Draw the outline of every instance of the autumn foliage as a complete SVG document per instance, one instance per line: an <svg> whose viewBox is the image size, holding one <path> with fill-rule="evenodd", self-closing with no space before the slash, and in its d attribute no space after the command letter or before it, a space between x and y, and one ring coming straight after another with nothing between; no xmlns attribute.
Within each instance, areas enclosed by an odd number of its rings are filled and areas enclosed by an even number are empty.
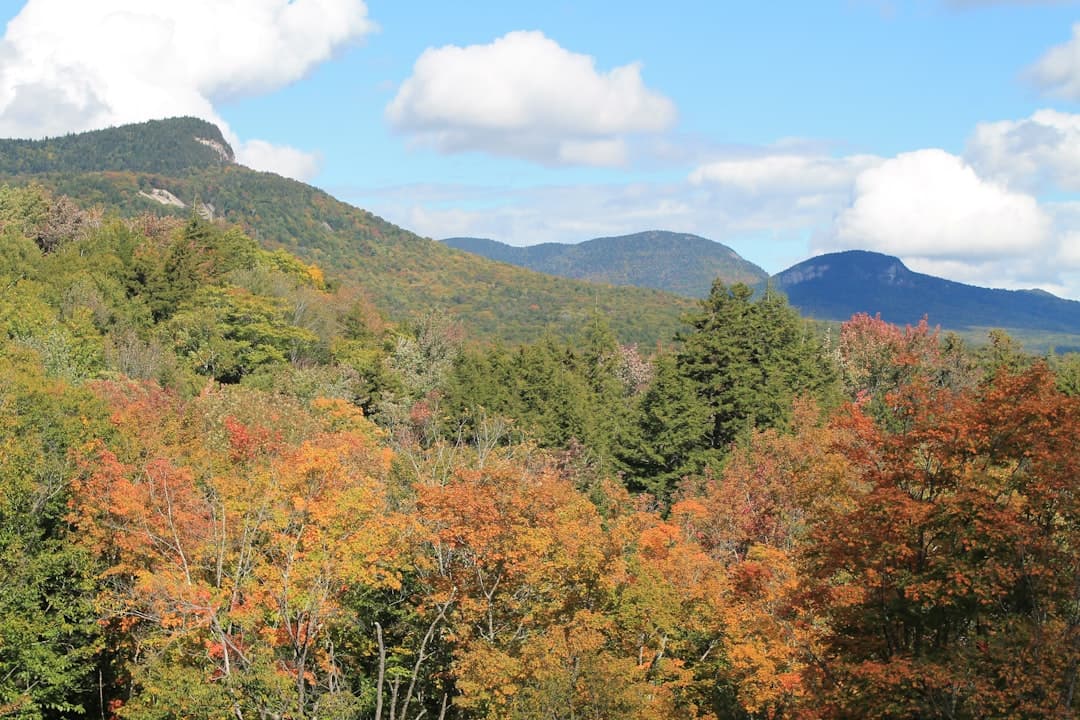
<svg viewBox="0 0 1080 720"><path fill-rule="evenodd" d="M246 720L692 719L723 720L1074 718L1080 705L1080 409L1070 360L1029 358L1000 333L979 353L923 323L903 329L861 314L842 327L835 346L810 331L780 296L718 285L675 347L646 360L593 316L576 339L551 337L517 348L469 346L458 325L434 312L400 328L376 318L359 288L343 288L283 251L262 251L239 230L205 223L77 217L38 190L0 189L0 653L0 717ZM23 205L60 216L58 241L41 241Z"/></svg>

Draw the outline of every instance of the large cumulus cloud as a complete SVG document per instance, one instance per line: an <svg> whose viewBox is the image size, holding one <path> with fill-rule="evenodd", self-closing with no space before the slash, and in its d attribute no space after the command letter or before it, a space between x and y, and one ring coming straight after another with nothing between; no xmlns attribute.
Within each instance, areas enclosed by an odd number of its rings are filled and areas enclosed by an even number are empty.
<svg viewBox="0 0 1080 720"><path fill-rule="evenodd" d="M606 72L598 71L592 56L571 52L539 32L514 31L486 45L431 47L417 59L411 76L405 80L385 111L393 128L445 153L473 151L523 158L549 165L620 165L627 161L627 135L664 131L673 124L677 112L671 100L645 86L638 63L616 67Z"/></svg>

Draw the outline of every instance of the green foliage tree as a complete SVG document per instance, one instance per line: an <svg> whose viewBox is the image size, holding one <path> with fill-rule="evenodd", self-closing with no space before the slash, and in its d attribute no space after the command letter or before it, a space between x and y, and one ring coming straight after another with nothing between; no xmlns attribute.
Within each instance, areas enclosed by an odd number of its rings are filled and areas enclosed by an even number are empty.
<svg viewBox="0 0 1080 720"><path fill-rule="evenodd" d="M101 643L94 604L96 570L89 555L72 542L67 521L70 476L73 470L69 452L92 437L109 437L104 407L86 392L42 376L36 355L9 344L0 345L0 586L0 716L30 720L76 716L88 711L95 702L95 659Z"/></svg>
<svg viewBox="0 0 1080 720"><path fill-rule="evenodd" d="M653 381L641 397L636 409L636 421L626 444L620 454L621 464L627 469L627 486L634 491L648 491L658 497L665 497L684 475L703 473L705 467L720 460L721 452L703 447L702 435L710 420L709 408L698 392L699 388L681 371L673 354L664 354L656 359Z"/></svg>
<svg viewBox="0 0 1080 720"><path fill-rule="evenodd" d="M718 281L698 312L686 318L691 329L680 337L682 344L674 356L673 364L658 366L654 390L646 392L639 407L637 445L629 448L624 458L632 486L648 486L666 497L677 479L717 463L736 439L753 428L782 427L789 417L793 398L803 392L826 398L834 392L835 371L822 346L796 312L782 296L770 290L755 303L751 288L738 284L729 287ZM674 423L674 428L663 427L665 422Z"/></svg>
<svg viewBox="0 0 1080 720"><path fill-rule="evenodd" d="M195 372L223 382L237 382L246 375L265 365L281 365L308 356L317 343L317 338L311 333L288 322L282 306L271 298L256 296L242 290L210 287L193 292L180 306L164 328L179 356L186 359Z"/></svg>
<svg viewBox="0 0 1080 720"><path fill-rule="evenodd" d="M574 340L565 343L552 334L510 352L501 346L463 353L447 379L443 406L447 434L471 436L478 430L474 424L492 414L513 420L519 429L543 447L560 449L580 444L592 460L610 469L627 432L636 387L623 371L624 354L614 334L601 316L595 314L580 330Z"/></svg>
<svg viewBox="0 0 1080 720"><path fill-rule="evenodd" d="M1080 396L1080 352L1073 352L1062 355L1055 355L1051 357L1050 362L1056 378L1058 389L1065 394L1075 397Z"/></svg>

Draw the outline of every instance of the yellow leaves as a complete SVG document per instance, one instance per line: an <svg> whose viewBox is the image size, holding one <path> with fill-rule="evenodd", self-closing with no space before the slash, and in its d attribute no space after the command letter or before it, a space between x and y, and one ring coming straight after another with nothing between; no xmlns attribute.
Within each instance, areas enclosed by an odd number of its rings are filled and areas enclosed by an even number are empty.
<svg viewBox="0 0 1080 720"><path fill-rule="evenodd" d="M340 398L316 398L309 403L313 415L324 423L324 430L328 432L361 431L371 434L376 431L374 425L366 419L361 408Z"/></svg>
<svg viewBox="0 0 1080 720"><path fill-rule="evenodd" d="M325 277L321 268L316 265L312 264L305 266L309 278L311 282L315 287L320 289L325 288Z"/></svg>
<svg viewBox="0 0 1080 720"><path fill-rule="evenodd" d="M85 545L109 562L107 594L100 603L118 618L139 618L140 637L211 642L211 665L254 663L256 655L274 657L281 647L309 646L310 668L295 667L288 672L304 676L327 661L322 636L327 620L345 611L340 600L351 588L400 588L403 568L412 564L407 544L410 528L390 512L384 479L390 460L375 444L371 425L358 410L337 401L314 402L310 417L291 417L289 432L238 418L249 409L232 412L228 398L211 393L184 404L172 396L135 385L102 387L113 409L127 463L110 450L94 446L82 454L70 517L83 528ZM231 638L223 646L221 633Z"/></svg>
<svg viewBox="0 0 1080 720"><path fill-rule="evenodd" d="M737 685L740 702L748 712L770 715L774 709L788 706L803 693L801 677L807 650L815 640L810 628L797 622L798 575L793 561L785 551L772 547L756 545L750 548L744 561L729 567L731 602L723 612L726 632L729 639L728 657Z"/></svg>

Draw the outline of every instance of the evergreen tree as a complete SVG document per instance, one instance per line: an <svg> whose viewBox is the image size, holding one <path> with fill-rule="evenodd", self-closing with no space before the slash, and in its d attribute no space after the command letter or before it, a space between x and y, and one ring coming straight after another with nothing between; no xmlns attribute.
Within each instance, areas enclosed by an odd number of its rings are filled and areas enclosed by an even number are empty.
<svg viewBox="0 0 1080 720"><path fill-rule="evenodd" d="M718 280L698 312L686 319L692 330L678 338L683 342L673 359L658 363L656 378L640 403L636 445L624 456L631 487L648 488L665 497L680 477L701 472L706 465L717 465L736 438L754 428L781 427L786 423L794 397L807 392L821 396L830 394L835 374L828 359L796 311L788 305L785 298L771 289L755 303L752 289L740 283L729 287Z"/></svg>
<svg viewBox="0 0 1080 720"><path fill-rule="evenodd" d="M658 497L665 497L684 475L700 473L709 462L720 458L719 453L703 448L703 432L709 420L709 411L696 386L678 367L674 355L667 354L657 357L654 379L639 401L635 425L619 459L627 474L627 483L630 490L651 492Z"/></svg>

